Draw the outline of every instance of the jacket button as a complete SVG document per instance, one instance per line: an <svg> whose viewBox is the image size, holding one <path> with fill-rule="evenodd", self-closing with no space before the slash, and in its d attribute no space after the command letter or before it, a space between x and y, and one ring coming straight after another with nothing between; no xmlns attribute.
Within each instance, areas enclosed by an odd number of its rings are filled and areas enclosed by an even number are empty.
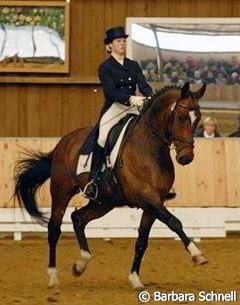
<svg viewBox="0 0 240 305"><path fill-rule="evenodd" d="M123 79L121 77L120 81L123 82Z"/></svg>
<svg viewBox="0 0 240 305"><path fill-rule="evenodd" d="M121 86L120 89L123 89L123 86Z"/></svg>
<svg viewBox="0 0 240 305"><path fill-rule="evenodd" d="M130 90L132 87L133 86L129 86Z"/></svg>
<svg viewBox="0 0 240 305"><path fill-rule="evenodd" d="M130 77L127 79L130 81L133 79Z"/></svg>

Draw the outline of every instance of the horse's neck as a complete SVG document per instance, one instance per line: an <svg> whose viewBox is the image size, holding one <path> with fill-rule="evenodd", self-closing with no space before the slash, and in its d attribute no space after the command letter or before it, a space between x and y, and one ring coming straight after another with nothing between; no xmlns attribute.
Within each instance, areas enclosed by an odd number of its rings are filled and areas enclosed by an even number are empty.
<svg viewBox="0 0 240 305"><path fill-rule="evenodd" d="M142 148L146 151L146 154L150 154L150 155L158 153L160 149L164 155L170 154L169 146L164 142L160 136L158 136L157 132L160 134L165 136L165 133L167 133L167 122L168 118L163 116L161 124L161 128L155 129L155 126L154 126L152 121L150 120L148 114L141 119L139 121L135 127L133 132L134 144L137 148L138 145L139 152Z"/></svg>
<svg viewBox="0 0 240 305"><path fill-rule="evenodd" d="M167 96L163 96L159 101L153 104L148 110L144 119L147 125L149 126L150 132L153 130L166 137L167 138L168 137L169 127L169 122L171 114L171 107L174 102L175 99L176 101L176 96L172 95L167 100Z"/></svg>
<svg viewBox="0 0 240 305"><path fill-rule="evenodd" d="M131 135L131 139L127 143L127 159L130 161L126 163L132 164L133 169L135 167L137 171L143 167L149 177L155 177L151 179L161 182L165 185L167 189L171 187L174 180L174 169L172 160L170 154L170 150L168 146L160 141L157 137L153 136L148 124L144 118L142 118L135 127ZM139 173L140 175L143 173Z"/></svg>

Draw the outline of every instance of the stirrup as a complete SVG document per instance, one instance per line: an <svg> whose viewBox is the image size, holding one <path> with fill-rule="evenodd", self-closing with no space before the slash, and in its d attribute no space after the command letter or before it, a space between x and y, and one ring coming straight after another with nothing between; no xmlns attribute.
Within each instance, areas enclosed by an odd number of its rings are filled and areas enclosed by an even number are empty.
<svg viewBox="0 0 240 305"><path fill-rule="evenodd" d="M88 182L84 188L82 195L85 198L87 198L91 200L95 200L96 202L98 195L98 187L96 183L94 182L96 181L90 180L92 181ZM88 194L88 190L87 190L90 185L94 186L95 188L95 193L93 197L92 194Z"/></svg>

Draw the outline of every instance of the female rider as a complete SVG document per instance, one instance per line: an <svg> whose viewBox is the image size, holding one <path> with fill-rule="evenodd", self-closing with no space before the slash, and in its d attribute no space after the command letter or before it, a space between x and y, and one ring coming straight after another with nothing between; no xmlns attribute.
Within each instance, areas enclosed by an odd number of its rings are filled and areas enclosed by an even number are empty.
<svg viewBox="0 0 240 305"><path fill-rule="evenodd" d="M114 27L106 31L106 35L104 41L107 50L110 55L111 56L99 66L98 73L100 81L105 97L105 102L101 114L99 125L99 133L97 142L93 151L93 155L90 174L89 177L90 182L86 186L83 193L84 196L90 199L96 199L97 195L97 186L94 179L98 170L102 165L104 157L104 146L110 129L121 119L129 113L139 114L138 107L142 105L145 98L152 95L152 90L146 81L139 64L135 61L126 58L126 38L129 37L127 36L123 27ZM136 92L137 86L142 96L135 96Z"/></svg>

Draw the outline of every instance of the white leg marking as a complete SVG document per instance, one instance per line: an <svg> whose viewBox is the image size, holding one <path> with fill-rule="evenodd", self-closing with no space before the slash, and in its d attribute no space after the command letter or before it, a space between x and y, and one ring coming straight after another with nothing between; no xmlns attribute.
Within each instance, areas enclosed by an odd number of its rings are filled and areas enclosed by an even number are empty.
<svg viewBox="0 0 240 305"><path fill-rule="evenodd" d="M130 276L128 278L129 280L132 284L134 289L144 288L144 286L142 282L141 282L137 273L135 272L132 273L128 275Z"/></svg>
<svg viewBox="0 0 240 305"><path fill-rule="evenodd" d="M76 264L76 268L81 274L84 271L88 263L91 259L92 256L91 255L88 251L83 250L82 249L80 253L81 255L81 256L79 260L77 260Z"/></svg>
<svg viewBox="0 0 240 305"><path fill-rule="evenodd" d="M202 254L201 252L196 246L193 242L190 242L189 246L187 248L190 253L192 257L197 256Z"/></svg>
<svg viewBox="0 0 240 305"><path fill-rule="evenodd" d="M55 286L55 285L58 286L59 284L58 276L58 272L56 268L54 267L50 267L47 269L47 273L49 277L49 282L48 286L49 288Z"/></svg>

